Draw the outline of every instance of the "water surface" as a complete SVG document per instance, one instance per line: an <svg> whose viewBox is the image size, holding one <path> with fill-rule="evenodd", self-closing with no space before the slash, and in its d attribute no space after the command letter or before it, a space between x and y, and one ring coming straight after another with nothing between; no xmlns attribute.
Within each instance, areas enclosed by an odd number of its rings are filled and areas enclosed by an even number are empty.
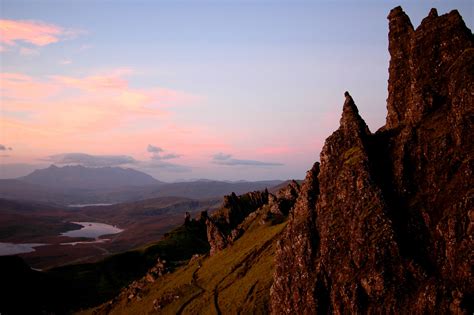
<svg viewBox="0 0 474 315"><path fill-rule="evenodd" d="M82 237L98 239L100 236L105 235L116 234L122 232L123 230L117 227L110 225L102 223L90 222L71 222L77 224L84 226L78 230L74 230L62 233L61 234L62 236L75 237Z"/></svg>
<svg viewBox="0 0 474 315"><path fill-rule="evenodd" d="M92 204L72 204L68 205L68 207L75 208L89 207L98 206L109 206L114 204L112 203L96 203Z"/></svg>
<svg viewBox="0 0 474 315"><path fill-rule="evenodd" d="M37 247L46 245L48 244L32 243L22 243L18 244L10 243L4 243L0 242L0 256L12 255L26 253L33 252L35 251L34 247Z"/></svg>

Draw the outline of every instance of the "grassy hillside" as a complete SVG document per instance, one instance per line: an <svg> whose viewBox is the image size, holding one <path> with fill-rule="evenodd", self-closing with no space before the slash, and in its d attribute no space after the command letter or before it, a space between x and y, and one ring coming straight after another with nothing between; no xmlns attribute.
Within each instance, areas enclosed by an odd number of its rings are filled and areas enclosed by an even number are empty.
<svg viewBox="0 0 474 315"><path fill-rule="evenodd" d="M203 314L268 313L269 292L272 282L275 240L284 227L286 223L273 225L269 222L263 222L268 209L264 208L257 211L257 216L248 223L247 229L243 236L231 246L210 257L206 256L191 260L189 264L159 278L153 283L147 284L140 292L130 299L126 295L92 310L83 311L84 314L146 314L158 311L163 314Z"/></svg>

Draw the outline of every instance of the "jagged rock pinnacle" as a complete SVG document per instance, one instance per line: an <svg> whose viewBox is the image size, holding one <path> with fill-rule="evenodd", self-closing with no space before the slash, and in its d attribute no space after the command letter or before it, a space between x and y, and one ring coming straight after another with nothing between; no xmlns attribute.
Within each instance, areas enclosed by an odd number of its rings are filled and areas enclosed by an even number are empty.
<svg viewBox="0 0 474 315"><path fill-rule="evenodd" d="M436 8L432 8L429 13L428 18L434 18L438 17L438 13Z"/></svg>
<svg viewBox="0 0 474 315"><path fill-rule="evenodd" d="M340 130L347 135L351 135L355 134L358 137L363 137L371 133L370 132L366 124L359 114L358 109L351 95L346 91L344 94L345 98L342 115L340 121Z"/></svg>
<svg viewBox="0 0 474 315"><path fill-rule="evenodd" d="M415 31L408 17L399 6L388 14L390 59L386 126L375 134L371 134L361 117L352 97L346 92L340 126L326 141L321 154L317 175L312 171L303 184L297 201L290 213L288 225L277 245L274 280L271 292L271 309L274 314L337 314L436 313L471 314L474 283L472 268L472 234L474 201L471 188L474 184L473 142L474 100L472 85L474 74L474 38L457 11L439 16L434 8Z"/></svg>
<svg viewBox="0 0 474 315"><path fill-rule="evenodd" d="M471 32L466 26L458 12L454 10L447 14L439 16L436 9L431 9L429 14L415 31L408 17L401 8L397 7L392 10L388 16L389 24L389 50L391 57L389 71L389 80L387 106L388 113L385 129L393 129L405 124L416 124L423 116L428 114L436 107L443 103L449 103L444 101L448 89L446 85L447 81L443 76L447 74L448 70L467 48L473 47L473 36Z"/></svg>

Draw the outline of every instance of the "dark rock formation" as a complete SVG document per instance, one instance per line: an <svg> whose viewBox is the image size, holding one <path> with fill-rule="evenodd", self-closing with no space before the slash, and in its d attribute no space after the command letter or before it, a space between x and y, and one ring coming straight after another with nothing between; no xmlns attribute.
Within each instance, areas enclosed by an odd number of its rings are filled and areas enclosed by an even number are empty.
<svg viewBox="0 0 474 315"><path fill-rule="evenodd" d="M241 234L239 224L242 223L247 216L262 206L268 203L268 198L269 194L267 190L263 192L259 191L251 192L238 196L234 193L224 197L224 201L222 207L206 220L208 242L211 246L210 255L225 248L230 243L237 239Z"/></svg>
<svg viewBox="0 0 474 315"><path fill-rule="evenodd" d="M360 116L351 96L347 93L339 129L328 138L321 153L321 166L315 165L306 178L295 206L290 213L288 225L281 240L277 244L276 266L271 296L272 312L276 314L377 313L472 313L474 293L473 263L474 201L473 152L474 95L473 88L474 64L474 42L472 34L456 11L439 17L434 9L416 30L400 6L389 13L389 49L391 53L387 124L373 135Z"/></svg>
<svg viewBox="0 0 474 315"><path fill-rule="evenodd" d="M319 185L317 177L319 173L319 163L315 163L312 169L308 171L299 196L294 207L290 213L287 226L282 237L277 243L274 283L271 290L272 304L272 311L275 313L288 313L301 314L315 308L313 294L316 274L314 268L314 261L316 252L315 248L318 241L318 236L314 226L316 217L315 208L319 193Z"/></svg>
<svg viewBox="0 0 474 315"><path fill-rule="evenodd" d="M468 65L463 54L472 55L469 49L473 48L472 33L466 26L458 12L454 10L447 14L438 17L436 9L432 9L429 14L415 31L408 17L400 6L392 10L388 16L389 24L389 50L391 57L389 69L389 79L387 107L388 111L386 128L395 128L402 124L417 124L423 117L442 105L449 103L450 94L449 87L451 81L457 77L452 78L452 67L457 63Z"/></svg>
<svg viewBox="0 0 474 315"><path fill-rule="evenodd" d="M189 225L191 221L191 216L190 212L186 211L185 215L185 219L184 223L185 225Z"/></svg>
<svg viewBox="0 0 474 315"><path fill-rule="evenodd" d="M212 255L216 252L222 250L235 241L244 233L246 228L249 224L257 215L257 211L264 211L266 215L262 216L261 224L266 224L270 222L273 224L281 222L284 220L295 203L299 194L300 188L298 183L293 180L286 186L282 188L274 195L270 193L266 190L262 192L258 191L252 192L239 196L232 194L224 197L223 206L210 218L206 218L208 241L211 247L210 255ZM265 209L261 207L268 205Z"/></svg>
<svg viewBox="0 0 474 315"><path fill-rule="evenodd" d="M210 255L212 255L217 252L223 249L227 246L228 242L227 241L227 237L224 233L222 229L217 225L213 219L209 218L210 219L206 221L207 231L207 237L211 248L210 251Z"/></svg>
<svg viewBox="0 0 474 315"><path fill-rule="evenodd" d="M299 194L300 188L297 182L293 180L285 187L279 190L275 195L269 194L269 198L270 212L276 215L287 215L295 203Z"/></svg>
<svg viewBox="0 0 474 315"><path fill-rule="evenodd" d="M151 283L152 283L158 278L162 276L168 271L166 267L166 260L161 260L163 259L158 258L156 263L148 272L145 277L145 280Z"/></svg>

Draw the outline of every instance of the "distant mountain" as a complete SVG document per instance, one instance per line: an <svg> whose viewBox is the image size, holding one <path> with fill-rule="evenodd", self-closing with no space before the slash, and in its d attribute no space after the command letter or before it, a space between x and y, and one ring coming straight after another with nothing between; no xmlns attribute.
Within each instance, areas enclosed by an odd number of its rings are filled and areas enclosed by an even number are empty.
<svg viewBox="0 0 474 315"><path fill-rule="evenodd" d="M125 169L117 167L88 168L80 165L59 167L52 165L45 169L36 170L30 174L19 179L30 184L34 184L49 188L74 189L85 189L89 190L100 189L114 189L123 187L138 186L143 186L160 184L160 182L149 175L129 168Z"/></svg>
<svg viewBox="0 0 474 315"><path fill-rule="evenodd" d="M201 180L189 182L165 183L159 181L146 174L134 170L110 167L100 168L88 168L81 166L72 166L58 167L53 165L48 168L35 171L27 176L14 179L0 179L0 198L19 200L39 201L63 205L76 204L111 203L129 202L168 196L197 199L206 199L220 197L232 193L241 194L249 191L269 189L283 182L278 180L250 182L243 181L235 182L230 182L207 180Z"/></svg>
<svg viewBox="0 0 474 315"><path fill-rule="evenodd" d="M16 200L31 200L54 203L62 203L66 199L61 197L59 193L53 193L46 188L41 186L28 183L18 179L0 179L0 198L4 198Z"/></svg>
<svg viewBox="0 0 474 315"><path fill-rule="evenodd" d="M242 194L249 191L269 189L281 183L283 181L277 180L246 182L240 182L232 183L220 181L210 181L212 180L204 181L200 180L195 182L167 183L153 189L149 187L150 190L145 189L140 192L146 194L143 199L147 199L156 197L175 196L197 199L202 199L220 197L231 193Z"/></svg>

